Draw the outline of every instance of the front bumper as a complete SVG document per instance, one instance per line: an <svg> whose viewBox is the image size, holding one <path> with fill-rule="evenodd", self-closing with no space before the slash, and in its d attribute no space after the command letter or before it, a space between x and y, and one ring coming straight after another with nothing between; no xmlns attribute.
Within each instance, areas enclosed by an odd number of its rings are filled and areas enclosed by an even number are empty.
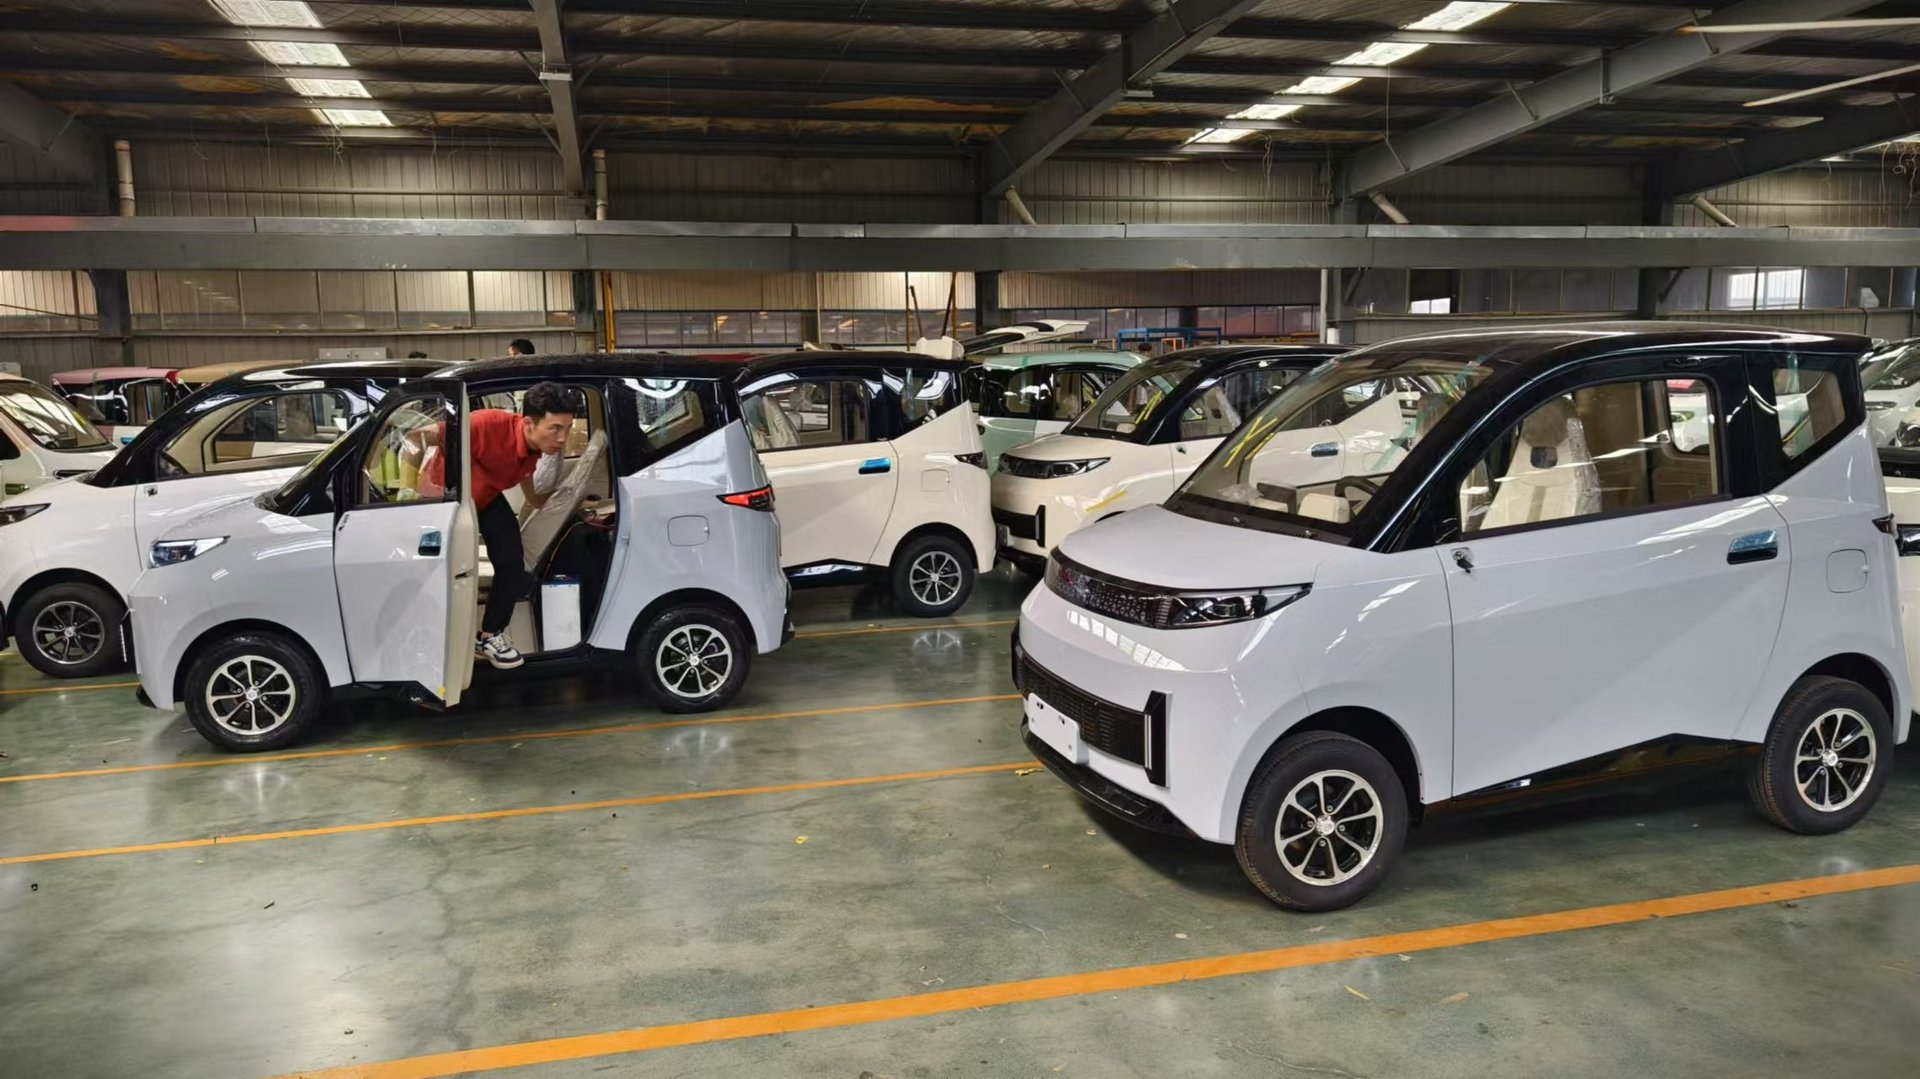
<svg viewBox="0 0 1920 1079"><path fill-rule="evenodd" d="M992 489L992 512L996 531L1005 530L998 544L1002 556L1015 561L1022 557L1042 560L1062 538L1089 523L1081 507L1084 499L1068 492L1062 479L1041 480L997 474Z"/></svg>
<svg viewBox="0 0 1920 1079"><path fill-rule="evenodd" d="M1093 805L1142 829L1189 838L1198 837L1163 806L1138 796L1087 768L1070 762L1042 740L1023 722L1022 735L1027 748L1052 773Z"/></svg>

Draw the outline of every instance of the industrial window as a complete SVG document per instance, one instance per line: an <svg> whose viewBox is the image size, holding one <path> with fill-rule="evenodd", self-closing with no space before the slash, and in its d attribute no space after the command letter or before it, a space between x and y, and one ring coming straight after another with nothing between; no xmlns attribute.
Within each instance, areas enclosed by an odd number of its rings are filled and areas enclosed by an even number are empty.
<svg viewBox="0 0 1920 1079"><path fill-rule="evenodd" d="M1724 275L1724 306L1716 304L1714 309L1737 310L1777 310L1801 308L1805 274L1802 269L1761 269L1716 272ZM1715 287L1715 299L1720 298L1722 289Z"/></svg>
<svg viewBox="0 0 1920 1079"><path fill-rule="evenodd" d="M571 276L533 271L268 271L133 271L128 273L129 308L135 330L198 331L367 331L531 328L573 324ZM88 286L82 295L91 315L92 291ZM5 275L0 274L0 304L4 304Z"/></svg>
<svg viewBox="0 0 1920 1079"><path fill-rule="evenodd" d="M1317 305L1238 305L1234 306L1203 306L1196 310L1196 327L1219 328L1224 338L1234 340L1310 335L1316 333L1319 319Z"/></svg>
<svg viewBox="0 0 1920 1079"><path fill-rule="evenodd" d="M701 348L740 349L748 347L796 347L804 340L805 313L798 311L645 311L616 313L616 340L621 348Z"/></svg>

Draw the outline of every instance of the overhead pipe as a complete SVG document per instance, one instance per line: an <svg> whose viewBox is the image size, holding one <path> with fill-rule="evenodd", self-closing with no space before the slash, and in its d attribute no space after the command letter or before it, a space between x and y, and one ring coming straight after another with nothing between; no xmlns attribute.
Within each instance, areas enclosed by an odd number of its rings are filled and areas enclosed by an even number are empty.
<svg viewBox="0 0 1920 1079"><path fill-rule="evenodd" d="M1039 222L1034 217L1016 190L1010 186L1004 193L1004 198L1011 212L1021 223L1031 226L1038 226Z"/></svg>
<svg viewBox="0 0 1920 1079"><path fill-rule="evenodd" d="M1369 195L1370 200L1394 225L1409 225L1412 221L1382 192L1374 192Z"/></svg>
<svg viewBox="0 0 1920 1079"><path fill-rule="evenodd" d="M1723 227L1734 228L1739 227L1736 221L1707 199L1704 194L1695 195L1689 203L1710 220Z"/></svg>
<svg viewBox="0 0 1920 1079"><path fill-rule="evenodd" d="M593 160L595 189L594 216L596 221L605 221L608 217L608 179L605 149L595 149L592 154Z"/></svg>
<svg viewBox="0 0 1920 1079"><path fill-rule="evenodd" d="M118 195L118 215L122 217L135 217L135 194L133 180L130 143L124 139L116 139L113 144Z"/></svg>

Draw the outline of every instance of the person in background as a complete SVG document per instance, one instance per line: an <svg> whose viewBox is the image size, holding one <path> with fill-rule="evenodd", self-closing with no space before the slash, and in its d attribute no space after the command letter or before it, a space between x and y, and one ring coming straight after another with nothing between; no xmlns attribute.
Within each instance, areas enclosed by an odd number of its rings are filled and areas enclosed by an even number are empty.
<svg viewBox="0 0 1920 1079"><path fill-rule="evenodd" d="M416 350L408 353L407 359L425 359L429 358L427 352Z"/></svg>
<svg viewBox="0 0 1920 1079"><path fill-rule="evenodd" d="M523 338L510 341L508 353L511 356L531 356L535 354L535 349L530 340Z"/></svg>

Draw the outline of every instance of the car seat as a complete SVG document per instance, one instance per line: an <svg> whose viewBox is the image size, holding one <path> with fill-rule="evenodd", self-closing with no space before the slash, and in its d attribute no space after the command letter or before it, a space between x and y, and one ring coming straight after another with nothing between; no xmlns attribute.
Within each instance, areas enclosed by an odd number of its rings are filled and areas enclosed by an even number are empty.
<svg viewBox="0 0 1920 1079"><path fill-rule="evenodd" d="M1523 420L1511 461L1476 531L1585 516L1601 510L1600 486L1581 424L1571 403L1562 398L1549 402Z"/></svg>
<svg viewBox="0 0 1920 1079"><path fill-rule="evenodd" d="M525 565L529 572L536 572L560 537L587 492L587 486L598 478L606 449L606 435L603 430L592 433L579 457L566 463L560 480L542 505L526 516L520 527ZM483 545L479 554L478 576L482 589L492 585L493 569L490 554Z"/></svg>

